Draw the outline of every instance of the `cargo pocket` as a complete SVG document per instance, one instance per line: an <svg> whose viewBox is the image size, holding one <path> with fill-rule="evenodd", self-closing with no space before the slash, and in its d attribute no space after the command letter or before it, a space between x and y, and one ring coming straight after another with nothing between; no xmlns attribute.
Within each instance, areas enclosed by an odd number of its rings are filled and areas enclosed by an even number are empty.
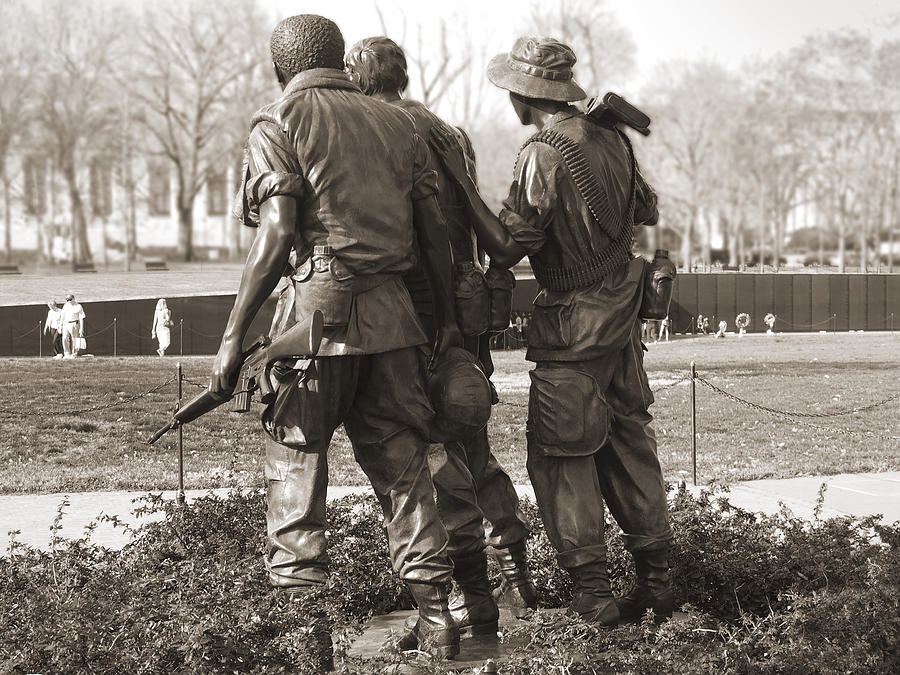
<svg viewBox="0 0 900 675"><path fill-rule="evenodd" d="M325 425L323 405L318 389L317 377L314 363L310 363L305 370L275 368L273 371L278 382L275 401L264 409L262 420L264 429L276 443L286 446L301 449L308 446L318 446L325 441Z"/></svg>
<svg viewBox="0 0 900 675"><path fill-rule="evenodd" d="M536 436L543 454L547 456L570 457L590 455L598 451L607 441L610 422L610 408L590 376L570 368L542 368L530 371L531 383L529 402L529 427Z"/></svg>
<svg viewBox="0 0 900 675"><path fill-rule="evenodd" d="M538 349L561 349L568 348L571 343L570 321L572 309L568 296L561 297L557 294L552 294L542 290L535 299L531 320L528 329L528 346Z"/></svg>

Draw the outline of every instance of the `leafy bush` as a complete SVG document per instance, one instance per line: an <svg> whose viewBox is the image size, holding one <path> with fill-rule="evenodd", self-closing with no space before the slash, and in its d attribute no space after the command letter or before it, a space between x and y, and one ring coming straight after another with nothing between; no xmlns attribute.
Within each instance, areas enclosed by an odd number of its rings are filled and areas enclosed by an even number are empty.
<svg viewBox="0 0 900 675"><path fill-rule="evenodd" d="M264 496L258 492L238 492L225 499L208 496L185 508L152 496L140 508L163 514L162 520L142 526L134 542L121 551L108 551L90 542L90 533L76 541L54 539L50 552L14 545L0 564L0 672L321 672L327 658L330 628L335 628L337 663L342 672L370 672L374 666L340 658L349 636L369 615L411 606L406 591L390 570L380 510L373 497L349 497L329 505L332 579L322 591L293 600L269 590L260 558L264 541ZM670 499L671 519L678 539L673 555L677 600L692 607L686 618L656 627L651 623L606 632L560 616L540 613L512 631L527 644L501 669L505 673L559 673L567 664L570 672L899 672L900 527L849 518L803 522L786 513L760 517L732 507L722 493L704 493L698 499L679 489ZM532 570L545 607L566 606L573 592L568 577L559 569L533 503L522 504L536 531L529 542ZM632 566L614 526L609 528L610 566L618 592L630 585ZM424 663L421 672L443 672L443 665ZM386 653L383 665L399 659Z"/></svg>

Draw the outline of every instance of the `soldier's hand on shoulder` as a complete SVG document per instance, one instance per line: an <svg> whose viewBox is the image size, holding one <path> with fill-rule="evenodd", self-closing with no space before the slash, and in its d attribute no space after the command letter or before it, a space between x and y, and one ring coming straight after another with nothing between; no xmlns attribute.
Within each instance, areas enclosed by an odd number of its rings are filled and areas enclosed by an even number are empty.
<svg viewBox="0 0 900 675"><path fill-rule="evenodd" d="M430 130L429 143L435 154L450 174L457 182L461 182L468 177L467 165L463 149L460 144L457 137L448 130L436 125Z"/></svg>

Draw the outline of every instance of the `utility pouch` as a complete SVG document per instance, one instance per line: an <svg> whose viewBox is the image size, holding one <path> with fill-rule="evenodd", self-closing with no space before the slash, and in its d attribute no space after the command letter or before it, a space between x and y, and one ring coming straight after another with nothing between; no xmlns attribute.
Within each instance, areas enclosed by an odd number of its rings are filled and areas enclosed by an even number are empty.
<svg viewBox="0 0 900 675"><path fill-rule="evenodd" d="M318 391L318 380L317 371L313 360L305 360L294 363L286 362L276 364L272 371L273 378L277 384L275 401L264 409L262 420L264 429L273 440L282 445L299 448L310 446L317 447L324 441L325 433L323 421L324 415L321 398Z"/></svg>
<svg viewBox="0 0 900 675"><path fill-rule="evenodd" d="M566 457L586 456L596 453L607 441L611 418L610 408L593 378L575 369L563 368L541 368L530 371L531 383L529 402L529 429L535 434L540 450L545 456Z"/></svg>
<svg viewBox="0 0 900 675"><path fill-rule="evenodd" d="M491 266L485 274L485 281L490 293L490 331L504 331L510 324L510 319L512 311L512 293L516 282L514 273L507 269L501 269Z"/></svg>
<svg viewBox="0 0 900 675"><path fill-rule="evenodd" d="M490 293L483 272L472 263L460 263L456 269L455 308L458 326L464 336L478 336L488 331L490 319Z"/></svg>

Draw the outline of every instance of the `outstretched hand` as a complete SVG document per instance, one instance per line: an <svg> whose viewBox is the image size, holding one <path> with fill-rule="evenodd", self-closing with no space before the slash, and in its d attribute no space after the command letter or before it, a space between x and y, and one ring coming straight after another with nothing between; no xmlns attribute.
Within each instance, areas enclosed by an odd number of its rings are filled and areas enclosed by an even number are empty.
<svg viewBox="0 0 900 675"><path fill-rule="evenodd" d="M431 129L429 141L432 149L451 177L457 184L462 184L464 180L469 180L467 165L463 149L458 140L450 131L439 126L435 126Z"/></svg>

